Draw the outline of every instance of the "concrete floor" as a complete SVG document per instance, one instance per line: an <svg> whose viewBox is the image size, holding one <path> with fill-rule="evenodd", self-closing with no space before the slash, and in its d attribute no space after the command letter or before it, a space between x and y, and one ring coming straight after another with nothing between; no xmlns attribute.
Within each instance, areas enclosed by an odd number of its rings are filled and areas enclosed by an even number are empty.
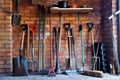
<svg viewBox="0 0 120 80"><path fill-rule="evenodd" d="M61 75L57 75L54 77L49 77L45 75L44 76L40 75L36 75L22 76L16 77L8 75L2 75L1 73L0 78L0 80L120 80L120 75L112 75L105 73L103 76L103 78L100 78L88 76L78 74L70 75L63 75L59 74Z"/></svg>

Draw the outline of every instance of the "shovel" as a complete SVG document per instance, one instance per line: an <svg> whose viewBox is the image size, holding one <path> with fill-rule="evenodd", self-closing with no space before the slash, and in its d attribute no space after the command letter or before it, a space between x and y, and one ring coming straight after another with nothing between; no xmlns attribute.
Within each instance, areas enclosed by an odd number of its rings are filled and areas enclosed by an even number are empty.
<svg viewBox="0 0 120 80"><path fill-rule="evenodd" d="M17 58L13 58L13 76L27 76L28 74L28 64L27 66L28 59L27 58L23 58L22 54L23 56L23 51L24 41L26 29L27 25L21 25L22 28L23 26L22 36L21 45L19 55Z"/></svg>

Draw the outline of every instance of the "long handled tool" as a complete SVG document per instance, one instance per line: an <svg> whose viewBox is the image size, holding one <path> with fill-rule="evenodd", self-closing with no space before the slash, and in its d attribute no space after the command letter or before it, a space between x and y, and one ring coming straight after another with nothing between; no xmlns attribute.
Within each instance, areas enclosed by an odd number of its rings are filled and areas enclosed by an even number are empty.
<svg viewBox="0 0 120 80"><path fill-rule="evenodd" d="M98 68L100 68L100 57L97 57L95 53L94 38L93 37L93 30L94 24L92 22L88 22L90 23L87 23L88 30L91 32L91 36L92 44L92 51L93 53L92 62L93 60L92 64L93 62L92 67L93 65L92 69L95 70L97 69L97 65L94 65L96 57L98 61Z"/></svg>
<svg viewBox="0 0 120 80"><path fill-rule="evenodd" d="M26 29L27 26L25 25L21 25L21 26L23 29L22 36L21 45L20 49L19 56L18 58L13 58L13 75L16 76L24 76L28 75L28 71L27 58L23 58L23 50L24 44L24 40Z"/></svg>
<svg viewBox="0 0 120 80"><path fill-rule="evenodd" d="M59 16L60 20L60 28L59 39L57 52L56 59L57 59L56 72L58 74L62 73L61 69L60 68L60 62L59 61L61 52L60 51L61 45L61 41L62 29L62 14L60 12Z"/></svg>
<svg viewBox="0 0 120 80"><path fill-rule="evenodd" d="M70 30L72 38L72 42L74 50L74 54L75 62L75 68L77 72L78 68L77 60L76 51L76 46L74 38L74 29L73 28L71 29Z"/></svg>
<svg viewBox="0 0 120 80"><path fill-rule="evenodd" d="M60 29L59 40L59 44L58 51L58 55L59 57L57 58L60 58L61 51L60 53L61 49L61 42L62 30L63 29L62 24L62 13L59 14L60 18ZM60 73L61 73L61 72L60 71Z"/></svg>
<svg viewBox="0 0 120 80"><path fill-rule="evenodd" d="M76 73L75 64L75 58L72 57L72 37L70 33L70 29L69 28L68 35L68 47L69 57L68 62L69 60L69 66L67 71L66 69L66 74L69 74L67 75L71 74ZM75 57L75 56L74 55L74 57Z"/></svg>
<svg viewBox="0 0 120 80"><path fill-rule="evenodd" d="M66 65L67 63L65 74L69 74L67 75L75 73L76 71L76 57L75 50L74 51L74 59L72 56L72 47L73 49L72 44L73 44L74 48L75 49L75 45L72 43L75 42L73 40L74 36L72 35L74 35L72 29L70 29L70 23L65 23L64 26L64 28L67 33L68 38L67 36L68 40L67 38L68 45L67 47L68 47L69 58L66 59Z"/></svg>
<svg viewBox="0 0 120 80"><path fill-rule="evenodd" d="M66 74L70 73L72 69L73 65L72 64L72 60L70 59L72 59L71 55L72 47L71 42L71 38L72 36L70 34L70 23L65 23L64 26L64 28L67 33L67 42L68 46L67 44L68 50L69 58L66 59Z"/></svg>
<svg viewBox="0 0 120 80"><path fill-rule="evenodd" d="M120 65L118 55L116 42L113 34L112 28L113 24L112 20L109 20L110 26L109 25L110 30L112 43L113 47L113 53L115 61L115 63L117 74L120 74L120 67L119 63Z"/></svg>
<svg viewBox="0 0 120 80"><path fill-rule="evenodd" d="M81 40L81 47L82 59L82 63L83 69L81 70L84 70L85 63L84 52L84 39L83 34L82 25L79 25L79 28Z"/></svg>
<svg viewBox="0 0 120 80"><path fill-rule="evenodd" d="M32 56L31 54L32 58L32 65L31 63L32 68L32 72L36 71L35 70L35 66L34 53L34 34L36 30L36 25L32 24L34 25L31 24L30 26L30 30L32 34Z"/></svg>
<svg viewBox="0 0 120 80"><path fill-rule="evenodd" d="M72 70L73 69L72 58L72 53L71 55L72 51L72 47L71 49L72 46L71 43L71 39L72 35L71 37L70 32L68 32L68 46L69 58L69 69Z"/></svg>
<svg viewBox="0 0 120 80"><path fill-rule="evenodd" d="M39 19L38 32L38 72L40 72L40 37L41 25L42 13L43 8L41 4L39 4Z"/></svg>
<svg viewBox="0 0 120 80"><path fill-rule="evenodd" d="M52 48L52 19L50 14L50 21L49 19L50 23L50 62L51 62L48 75L49 77L53 76L56 76L54 65L53 59Z"/></svg>
<svg viewBox="0 0 120 80"><path fill-rule="evenodd" d="M56 50L56 70L55 70L57 74L61 73L60 65L58 52L58 46L59 34L58 36L60 28L61 27L54 27L55 38Z"/></svg>
<svg viewBox="0 0 120 80"><path fill-rule="evenodd" d="M44 69L45 65L45 9L43 9L43 18L44 16L43 21L43 28L42 26L43 32L42 30L43 34L43 39L42 52L42 68L44 71L45 67Z"/></svg>
<svg viewBox="0 0 120 80"><path fill-rule="evenodd" d="M66 33L65 37L66 35L67 37L66 36L67 39L65 39L66 41L66 45L67 43L66 47L67 49L66 49L68 54L69 51L68 48L69 45L68 45L68 34L70 30L70 23L64 23L64 26L63 26L65 30L65 35ZM68 65L70 65L69 62L69 58L64 59L66 60L66 70L68 70L70 66Z"/></svg>
<svg viewBox="0 0 120 80"><path fill-rule="evenodd" d="M92 28L93 30L93 24L94 23L90 22L88 24L87 22L88 29L91 33L92 45L92 51L93 53L92 62L93 60L92 64L93 62L92 69L93 70L83 70L85 71L81 74L92 76L99 77L103 77L103 73L104 72L95 70L96 68L96 64L94 67L94 65L96 58L99 62L99 66L100 64L100 58L96 56L98 55L95 55L94 42Z"/></svg>
<svg viewBox="0 0 120 80"><path fill-rule="evenodd" d="M98 35L98 40L96 44L95 42L95 47L96 53L95 51L95 56L99 56L101 61L100 62L100 67L97 68L97 70L100 70L104 72L107 72L107 62L105 61L107 61L106 57L105 48L105 44L102 42L100 42L101 38L101 34L100 34L102 30L102 27L100 27L100 28L97 35ZM98 59L96 57L93 64L94 68L98 63Z"/></svg>
<svg viewBox="0 0 120 80"><path fill-rule="evenodd" d="M44 5L42 11L42 17L43 15L42 19L41 24L42 22L42 31L43 35L42 48L42 67L41 74L43 75L47 75L48 73L47 69L46 71L45 68L45 23L46 13Z"/></svg>
<svg viewBox="0 0 120 80"><path fill-rule="evenodd" d="M77 71L80 71L80 73L84 71L85 67L84 69L85 64L84 55L84 38L82 29L82 25L80 23L80 13L78 13L78 25L80 33L81 41L81 47L82 59L82 67L84 68L81 68Z"/></svg>
<svg viewBox="0 0 120 80"><path fill-rule="evenodd" d="M27 66L28 59L27 58L23 58L23 51L24 43L25 33L27 29L28 26L26 24L22 24L21 27L23 27L23 31L21 44L19 58L20 56L20 60L21 70L21 74L26 75L24 76L28 75L28 64Z"/></svg>

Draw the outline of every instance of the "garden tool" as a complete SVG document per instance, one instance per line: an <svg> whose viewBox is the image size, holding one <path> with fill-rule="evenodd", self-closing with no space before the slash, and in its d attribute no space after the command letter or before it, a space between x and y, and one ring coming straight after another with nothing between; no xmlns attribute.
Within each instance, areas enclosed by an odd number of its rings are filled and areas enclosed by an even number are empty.
<svg viewBox="0 0 120 80"><path fill-rule="evenodd" d="M20 48L19 57L15 58L13 58L13 76L24 76L28 75L28 64L27 66L28 59L23 57L23 51L24 43L25 33L28 26L26 24L22 24L20 27L23 29L22 34L21 47Z"/></svg>
<svg viewBox="0 0 120 80"><path fill-rule="evenodd" d="M93 31L94 24L92 22L88 22L90 23L87 23L88 31L92 32L91 33L92 46L92 50L93 54L92 61L93 65L92 63L92 69L95 70L97 69L97 66L98 66L100 70L100 61L100 57L96 56L95 51L95 50L94 46L95 48L94 44ZM98 61L98 63L99 65L96 65L94 65L95 61L96 58Z"/></svg>
<svg viewBox="0 0 120 80"><path fill-rule="evenodd" d="M50 14L50 20L49 18L50 24L50 62L51 62L48 74L49 78L50 77L56 76L54 63L53 60L52 45L52 19Z"/></svg>
<svg viewBox="0 0 120 80"><path fill-rule="evenodd" d="M72 27L70 30L72 38L72 41L74 53L75 65L76 72L78 70L78 66L76 53L76 46L74 36L74 29Z"/></svg>
<svg viewBox="0 0 120 80"><path fill-rule="evenodd" d="M12 15L12 26L16 26L20 25L21 19L21 15L19 13L20 1L21 0L16 0L17 7L16 5L17 9L16 10Z"/></svg>
<svg viewBox="0 0 120 80"><path fill-rule="evenodd" d="M70 74L76 73L76 61L75 54L74 52L74 57L72 57L72 43L74 46L72 39L73 41L72 37L73 33L71 33L72 29L70 29L70 23L65 23L64 26L65 31L67 31L68 38L67 36L68 40L68 47L67 45L68 48L69 58L66 59L66 62L67 66L65 72L65 74L69 75Z"/></svg>
<svg viewBox="0 0 120 80"><path fill-rule="evenodd" d="M41 37L43 37L42 46L42 67L41 74L43 75L47 75L48 74L48 70L45 70L45 22L46 14L44 6L43 5L42 14L42 20L41 18L42 22L41 20L42 32L43 36Z"/></svg>
<svg viewBox="0 0 120 80"><path fill-rule="evenodd" d="M60 51L61 45L61 41L62 29L62 14L60 12L59 16L60 20L60 31L59 36L58 49L57 56L58 54L58 62L60 57L61 52ZM56 65L58 68L55 68L58 70L56 71L59 75L61 72L61 71L58 65L60 65L60 63ZM55 77L56 74L52 68L53 71L52 72ZM52 18L50 18L50 21L52 21ZM51 39L51 43L52 45L52 41ZM51 61L53 62L52 59ZM50 17L51 17L51 16L50 15ZM51 25L52 27L52 24ZM51 36L52 38L52 35ZM52 49L51 48L51 50L52 50ZM50 71L49 72L50 74Z"/></svg>
<svg viewBox="0 0 120 80"><path fill-rule="evenodd" d="M33 73L35 70L35 64L34 55L35 57L34 48L34 36L36 29L36 25L35 24L31 24L30 26L30 30L32 34L32 53L31 57L33 58L31 58L32 60L31 64L32 70Z"/></svg>
<svg viewBox="0 0 120 80"><path fill-rule="evenodd" d="M79 25L79 28L81 40L81 49L82 57L82 61L83 71L84 69L85 64L84 51L84 41L83 30L82 25Z"/></svg>
<svg viewBox="0 0 120 80"><path fill-rule="evenodd" d="M58 52L58 46L59 34L60 27L54 27L55 40L56 48L56 69L55 70L57 74L61 73L60 65Z"/></svg>
<svg viewBox="0 0 120 80"><path fill-rule="evenodd" d="M119 59L118 54L116 41L114 37L112 29L113 23L114 22L110 19L112 18L109 19L109 24L111 25L109 25L111 36L111 38L113 46L113 54L115 61L115 63L117 74L120 74L120 70Z"/></svg>
<svg viewBox="0 0 120 80"><path fill-rule="evenodd" d="M44 6L40 4L39 5L39 19L38 32L38 72L40 72L40 36L42 24L41 22L43 18L43 10Z"/></svg>

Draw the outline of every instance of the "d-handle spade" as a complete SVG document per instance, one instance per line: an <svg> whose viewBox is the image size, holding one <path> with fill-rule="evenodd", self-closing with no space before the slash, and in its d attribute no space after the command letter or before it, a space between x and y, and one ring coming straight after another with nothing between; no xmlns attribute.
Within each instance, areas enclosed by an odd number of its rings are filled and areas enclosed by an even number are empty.
<svg viewBox="0 0 120 80"><path fill-rule="evenodd" d="M92 45L93 55L95 58L95 51L94 44L93 31L93 25L94 27L93 22L89 22L85 25L87 25L88 29L91 33Z"/></svg>
<svg viewBox="0 0 120 80"><path fill-rule="evenodd" d="M77 60L76 47L74 36L74 29L72 28L71 27L70 32L72 37L72 41L74 53L75 62L74 60L75 64L75 69L78 70L78 65Z"/></svg>
<svg viewBox="0 0 120 80"><path fill-rule="evenodd" d="M92 31L94 25L93 22L88 22L87 25L89 31Z"/></svg>

